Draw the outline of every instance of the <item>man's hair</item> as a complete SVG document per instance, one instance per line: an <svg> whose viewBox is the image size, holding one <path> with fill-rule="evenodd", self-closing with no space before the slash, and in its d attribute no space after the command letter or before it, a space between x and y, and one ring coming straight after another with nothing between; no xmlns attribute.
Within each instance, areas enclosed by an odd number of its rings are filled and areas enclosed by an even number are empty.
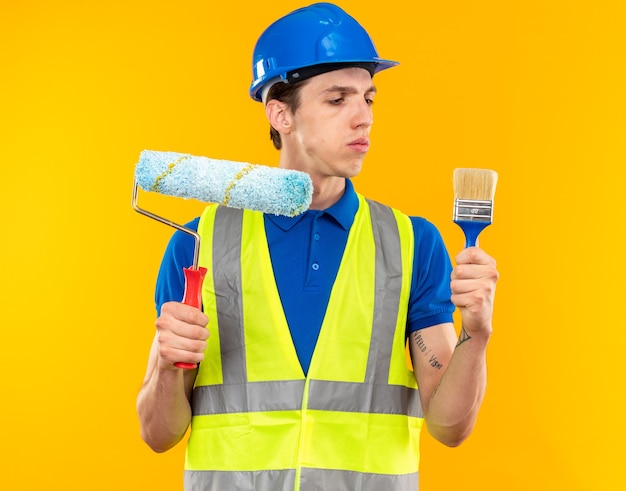
<svg viewBox="0 0 626 491"><path fill-rule="evenodd" d="M288 107L292 114L295 113L300 104L300 90L306 81L306 80L292 83L276 83L269 89L267 99L268 103L271 99L275 99L283 103ZM279 151L282 147L282 140L279 132L270 125L270 138L275 148Z"/></svg>

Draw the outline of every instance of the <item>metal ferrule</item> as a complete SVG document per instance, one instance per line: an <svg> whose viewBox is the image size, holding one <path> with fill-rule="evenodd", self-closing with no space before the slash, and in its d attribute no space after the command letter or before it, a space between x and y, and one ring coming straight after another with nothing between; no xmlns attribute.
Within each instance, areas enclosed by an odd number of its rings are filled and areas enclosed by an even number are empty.
<svg viewBox="0 0 626 491"><path fill-rule="evenodd" d="M491 223L493 216L493 201L489 200L473 200L455 199L454 205L453 218L454 221L465 221L486 222Z"/></svg>

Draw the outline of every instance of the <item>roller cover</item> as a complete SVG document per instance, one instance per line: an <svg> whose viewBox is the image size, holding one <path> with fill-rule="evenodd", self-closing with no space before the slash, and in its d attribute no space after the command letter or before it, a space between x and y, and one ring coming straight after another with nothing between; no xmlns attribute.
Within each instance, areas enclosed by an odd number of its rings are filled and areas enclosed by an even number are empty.
<svg viewBox="0 0 626 491"><path fill-rule="evenodd" d="M195 199L202 202L217 203L230 207L254 210L276 215L295 216L307 210L311 202L313 188L310 176L303 172L247 163L213 159L181 153L144 150L141 154L135 169L135 179L139 187L146 191L172 196Z"/></svg>

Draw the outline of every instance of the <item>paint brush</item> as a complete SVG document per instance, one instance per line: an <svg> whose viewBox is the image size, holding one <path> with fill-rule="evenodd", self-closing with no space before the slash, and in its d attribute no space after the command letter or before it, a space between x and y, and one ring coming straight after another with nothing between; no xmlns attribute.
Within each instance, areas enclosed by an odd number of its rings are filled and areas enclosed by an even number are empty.
<svg viewBox="0 0 626 491"><path fill-rule="evenodd" d="M494 171L489 169L471 168L456 168L453 173L454 201L453 221L463 230L466 238L466 248L477 245L478 236L482 230L492 223L493 215L493 202L498 174Z"/></svg>

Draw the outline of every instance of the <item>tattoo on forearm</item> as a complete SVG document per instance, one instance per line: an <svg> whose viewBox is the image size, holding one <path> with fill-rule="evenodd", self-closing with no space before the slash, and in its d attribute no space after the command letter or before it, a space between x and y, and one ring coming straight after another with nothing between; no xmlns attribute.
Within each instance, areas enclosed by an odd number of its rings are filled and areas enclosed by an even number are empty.
<svg viewBox="0 0 626 491"><path fill-rule="evenodd" d="M421 335L418 330L413 333L413 334L417 347L424 354L427 350L427 348Z"/></svg>
<svg viewBox="0 0 626 491"><path fill-rule="evenodd" d="M456 347L458 347L462 344L470 340L472 338L468 334L463 325L461 331Z"/></svg>
<svg viewBox="0 0 626 491"><path fill-rule="evenodd" d="M439 369L441 369L443 365L438 361L435 355L432 355L429 360L430 365L434 368Z"/></svg>
<svg viewBox="0 0 626 491"><path fill-rule="evenodd" d="M429 359L429 363L432 367L437 369L441 369L443 365L439 362L435 354L431 354L431 350L427 347L419 331L415 331L413 335L417 349L427 357L430 355Z"/></svg>

